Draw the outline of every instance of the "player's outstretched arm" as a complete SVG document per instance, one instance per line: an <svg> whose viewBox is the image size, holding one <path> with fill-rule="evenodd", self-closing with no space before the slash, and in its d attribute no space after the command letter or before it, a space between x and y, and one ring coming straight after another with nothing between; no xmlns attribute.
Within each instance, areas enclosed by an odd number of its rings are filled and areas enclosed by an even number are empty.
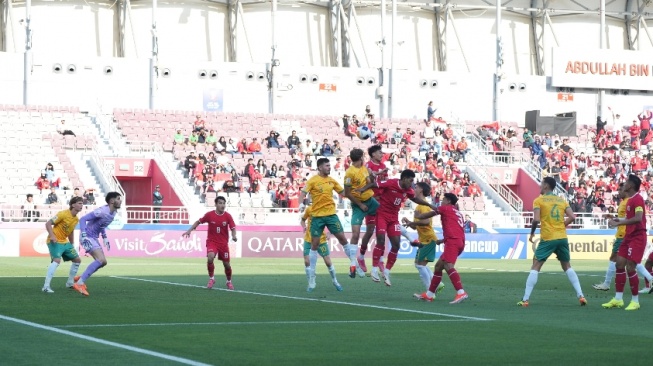
<svg viewBox="0 0 653 366"><path fill-rule="evenodd" d="M435 216L439 215L439 211L437 207L435 207L433 211L428 212L424 213L415 213L414 218L418 220L424 220L429 219Z"/></svg>
<svg viewBox="0 0 653 366"><path fill-rule="evenodd" d="M81 233L85 233L87 224L89 222L96 221L97 217L94 209L94 211L88 213L79 219L80 231Z"/></svg>
<svg viewBox="0 0 653 366"><path fill-rule="evenodd" d="M376 180L374 180L372 181L363 187L355 190L360 193L364 192L369 189L373 188L377 188L379 186L376 184Z"/></svg>
<svg viewBox="0 0 653 366"><path fill-rule="evenodd" d="M632 218L628 219L625 218L623 219L616 218L609 221L608 225L611 229L617 226L626 225L631 225L636 224L642 221L643 217L644 217L643 210L641 207L636 207L635 210L635 214ZM637 210L640 209L639 211Z"/></svg>
<svg viewBox="0 0 653 366"><path fill-rule="evenodd" d="M195 230L200 224L200 221L198 220L181 236L186 238L190 237L191 232ZM234 229L233 229L234 231L236 230Z"/></svg>

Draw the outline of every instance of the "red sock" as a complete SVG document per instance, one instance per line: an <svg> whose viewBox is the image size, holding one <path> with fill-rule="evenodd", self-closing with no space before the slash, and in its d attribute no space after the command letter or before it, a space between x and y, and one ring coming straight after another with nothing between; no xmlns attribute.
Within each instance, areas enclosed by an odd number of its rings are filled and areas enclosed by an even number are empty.
<svg viewBox="0 0 653 366"><path fill-rule="evenodd" d="M632 295L637 296L639 292L639 278L636 271L632 271L634 272L628 272L628 277Z"/></svg>
<svg viewBox="0 0 653 366"><path fill-rule="evenodd" d="M433 278L432 276L431 282L429 287L429 291L433 293L435 293L437 288L441 282L442 278L442 274L441 272L439 273L434 273Z"/></svg>
<svg viewBox="0 0 653 366"><path fill-rule="evenodd" d="M368 243L365 243L365 240L363 239L359 247L359 249L360 255L364 255L367 251L368 247Z"/></svg>
<svg viewBox="0 0 653 366"><path fill-rule="evenodd" d="M615 284L616 292L620 292L623 293L626 281L626 273L625 269L621 268L623 269L617 269L615 279Z"/></svg>
<svg viewBox="0 0 653 366"><path fill-rule="evenodd" d="M230 266L229 268L225 268L225 273L227 281L231 281L232 272L232 268Z"/></svg>
<svg viewBox="0 0 653 366"><path fill-rule="evenodd" d="M455 268L451 268L451 269L446 270L455 290L457 291L463 289L461 279L456 269Z"/></svg>
<svg viewBox="0 0 653 366"><path fill-rule="evenodd" d="M380 259L383 255L385 250L385 247L380 247L377 245L375 245L373 249L373 254L372 263L373 267L377 267L379 263Z"/></svg>
<svg viewBox="0 0 653 366"><path fill-rule="evenodd" d="M209 277L214 277L214 271L215 267L214 263L207 263L207 266Z"/></svg>
<svg viewBox="0 0 653 366"><path fill-rule="evenodd" d="M391 270L393 266L397 259L398 251L399 248L391 248L387 258L386 265L385 264L386 269Z"/></svg>

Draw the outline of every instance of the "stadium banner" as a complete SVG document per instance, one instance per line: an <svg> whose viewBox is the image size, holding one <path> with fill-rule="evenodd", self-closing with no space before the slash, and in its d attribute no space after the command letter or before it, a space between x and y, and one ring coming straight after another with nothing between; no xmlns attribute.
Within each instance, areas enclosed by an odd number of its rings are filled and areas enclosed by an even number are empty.
<svg viewBox="0 0 653 366"><path fill-rule="evenodd" d="M553 48L551 83L552 87L571 87L597 89L653 90L653 53L648 52L624 50L588 49L578 48Z"/></svg>
<svg viewBox="0 0 653 366"><path fill-rule="evenodd" d="M19 236L20 234L19 230L15 229L0 229L0 257L18 257L20 254Z"/></svg>
<svg viewBox="0 0 653 366"><path fill-rule="evenodd" d="M568 237L570 254L571 260L608 260L612 252L612 246L615 239L614 235L569 235ZM651 237L649 237L644 257L645 259L651 251L653 246L651 243ZM530 244L529 246L528 251L528 258L533 258L533 250ZM539 237L537 237L535 241L535 245L539 244ZM552 255L551 259L555 259L555 255Z"/></svg>

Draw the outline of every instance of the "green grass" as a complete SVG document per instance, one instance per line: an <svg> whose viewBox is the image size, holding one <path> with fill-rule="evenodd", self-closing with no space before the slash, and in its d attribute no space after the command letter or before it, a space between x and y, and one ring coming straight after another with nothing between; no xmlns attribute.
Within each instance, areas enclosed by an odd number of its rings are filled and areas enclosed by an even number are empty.
<svg viewBox="0 0 653 366"><path fill-rule="evenodd" d="M571 285L554 260L546 265L532 296L530 308L518 308L515 303L521 298L530 261L461 260L457 265L470 300L458 305L448 305L455 294L448 279L444 277L446 289L432 304L415 301L410 295L423 289L411 261L399 260L393 271L392 288L362 278L350 279L345 273L348 264L341 260L335 261L344 293L335 290L323 265L318 268L318 287L312 295L306 292L306 280L301 259L238 259L233 261L235 293L224 290L224 277L220 263L216 265L217 290L206 290L206 266L202 259L131 259L109 258L110 264L87 282L91 296L85 297L64 287L70 264L61 265L52 284L55 294L43 294L40 290L48 261L43 258L0 258L0 279L0 315L60 329L80 335L207 364L227 365L352 365L373 363L379 365L423 364L440 361L457 365L542 365L584 363L594 365L622 363L648 364L645 354L653 340L650 324L653 295L641 295L642 310L633 312L601 309L600 304L609 300L613 294L592 290L591 284L601 281L606 265L605 261L577 261L573 263L590 305L580 308ZM10 365L34 365L47 363L109 365L156 365L179 364L175 361L53 332L0 318L0 363ZM82 273L90 259L83 258Z"/></svg>

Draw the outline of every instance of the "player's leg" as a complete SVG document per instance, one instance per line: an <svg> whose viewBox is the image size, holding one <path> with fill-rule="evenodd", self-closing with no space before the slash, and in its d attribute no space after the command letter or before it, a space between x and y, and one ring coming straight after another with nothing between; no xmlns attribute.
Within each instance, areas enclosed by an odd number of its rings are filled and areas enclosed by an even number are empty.
<svg viewBox="0 0 653 366"><path fill-rule="evenodd" d="M391 246L388 256L386 265L383 271L384 282L387 286L391 286L390 273L397 259L398 253L400 246L400 237L398 231L399 226L398 222L393 222L388 230L388 238L390 242Z"/></svg>
<svg viewBox="0 0 653 366"><path fill-rule="evenodd" d="M637 265L642 261L646 247L647 237L645 233L642 235L638 235L631 243L627 258L626 269L632 296L631 301L625 310L636 310L640 308L638 294L639 296L639 277L636 269Z"/></svg>
<svg viewBox="0 0 653 366"><path fill-rule="evenodd" d="M86 296L88 296L88 290L85 283L92 275L107 264L107 260L104 254L102 247L99 242L95 239L88 239L91 243L91 250L86 252L93 256L94 261L91 263L89 265L79 279L73 286L74 289Z"/></svg>
<svg viewBox="0 0 653 366"><path fill-rule="evenodd" d="M653 251L652 251L646 261L644 267L646 271L648 271L649 274L653 275ZM642 294L649 294L653 292L653 283L647 279L645 281L645 287L641 289L639 293Z"/></svg>
<svg viewBox="0 0 653 366"><path fill-rule="evenodd" d="M434 241L419 248L416 254L415 262L415 266L417 270L421 280L424 285L426 290L428 290L432 278L432 274L428 268L428 262L435 262L435 251L436 245ZM442 291L443 284L436 292Z"/></svg>
<svg viewBox="0 0 653 366"><path fill-rule="evenodd" d="M525 307L529 306L529 299L532 292L538 280L540 270L548 258L553 252L555 248L549 242L541 240L534 254L532 267L527 278L526 283L524 295L521 301L516 305Z"/></svg>
<svg viewBox="0 0 653 366"><path fill-rule="evenodd" d="M376 237L376 243L373 248L373 252L371 277L374 282L380 282L379 270L382 274L385 268L383 261L383 256L385 251L385 247L386 235L388 228L388 221L384 218L377 215L376 220L376 225L375 229Z"/></svg>
<svg viewBox="0 0 653 366"><path fill-rule="evenodd" d="M569 250L568 239L556 239L556 248L555 252L557 257L560 262L562 269L566 274L576 293L581 306L587 305L587 302L582 291L579 279L575 271L570 264L570 254Z"/></svg>
<svg viewBox="0 0 653 366"><path fill-rule="evenodd" d="M364 257L367 251L369 242L375 233L376 219L376 215L372 216L373 215L369 215L365 217L366 226L366 230L361 241L359 254L358 259L358 264L363 272L367 272L367 268L365 262Z"/></svg>
<svg viewBox="0 0 653 366"><path fill-rule="evenodd" d="M224 272L226 277L226 288L230 290L234 290L234 287L232 283L232 267L230 263L230 258L228 245L225 245L218 249L218 258L222 263L224 268Z"/></svg>
<svg viewBox="0 0 653 366"><path fill-rule="evenodd" d="M450 304L456 304L462 302L468 298L468 295L464 289L460 276L454 266L458 258L464 249L464 239L449 239L445 244L445 248L440 258L443 262L445 271L446 271L453 286L456 291L456 295L454 299Z"/></svg>
<svg viewBox="0 0 653 366"><path fill-rule="evenodd" d="M311 248L311 243L307 241L304 241L303 251L303 255L305 268L306 277L309 284L310 284L311 276L311 271L310 266L309 255Z"/></svg>
<svg viewBox="0 0 653 366"><path fill-rule="evenodd" d="M211 290L215 283L215 265L214 263L216 255L217 249L215 245L207 243L207 271L209 278L206 287Z"/></svg>
<svg viewBox="0 0 653 366"><path fill-rule="evenodd" d="M320 238L323 232L326 225L326 220L322 217L314 217L311 221L310 231L311 233L311 249L309 252L309 265L311 273L312 281L313 282L309 281L309 288L312 282L312 288L316 287L315 286L315 274L318 256L317 250L319 246L320 242Z"/></svg>
<svg viewBox="0 0 653 366"><path fill-rule="evenodd" d="M420 300L429 301L427 302L433 301L438 290L441 284L442 278L442 273L444 269L444 262L441 256L435 264L432 277L427 291L421 294L415 294L414 296Z"/></svg>
<svg viewBox="0 0 653 366"><path fill-rule="evenodd" d="M53 242L47 244L50 254L51 258L51 262L47 269L44 284L41 290L46 293L52 293L54 292L51 288L50 284L56 270L61 262L62 257L63 245Z"/></svg>
<svg viewBox="0 0 653 366"><path fill-rule="evenodd" d="M69 273L69 277L66 283L66 288L72 288L75 282L80 278L77 274L79 267L81 263L81 259L72 244L68 243L65 247L66 247L64 252L61 257L66 261L71 261L71 267Z"/></svg>
<svg viewBox="0 0 653 366"><path fill-rule="evenodd" d="M330 232L337 238L339 242L342 246L345 254L350 260L349 275L351 278L355 278L356 274L356 256L358 251L358 247L350 244L344 233L342 225L339 219L336 215L332 215L327 218L326 225Z"/></svg>
<svg viewBox="0 0 653 366"><path fill-rule="evenodd" d="M607 267L605 278L603 283L594 284L593 287L594 289L604 291L609 291L612 280L616 272L616 262L617 252L622 240L621 238L616 238L613 243L613 247L612 252L609 259L608 268Z"/></svg>
<svg viewBox="0 0 653 366"><path fill-rule="evenodd" d="M616 263L615 286L615 296L607 303L602 304L602 308L620 308L624 306L623 297L623 293L627 279L626 268L628 253L631 241L629 237L625 237L620 246L617 253Z"/></svg>
<svg viewBox="0 0 653 366"><path fill-rule="evenodd" d="M366 216L366 212L362 211L358 206L352 204L352 222L351 220L352 233L350 242L352 247L358 252L358 248L361 228L363 221ZM365 277L366 267L364 271L360 264L361 260L361 255L357 259L356 271L359 277ZM364 260L363 261L363 267L365 267ZM361 250L362 254L363 252L362 248ZM367 249L367 243L366 246Z"/></svg>
<svg viewBox="0 0 653 366"><path fill-rule="evenodd" d="M337 280L335 268L332 261L330 257L330 251L327 243L321 243L318 249L319 254L321 255L327 268L333 283L334 287L339 291L343 291L342 287Z"/></svg>

